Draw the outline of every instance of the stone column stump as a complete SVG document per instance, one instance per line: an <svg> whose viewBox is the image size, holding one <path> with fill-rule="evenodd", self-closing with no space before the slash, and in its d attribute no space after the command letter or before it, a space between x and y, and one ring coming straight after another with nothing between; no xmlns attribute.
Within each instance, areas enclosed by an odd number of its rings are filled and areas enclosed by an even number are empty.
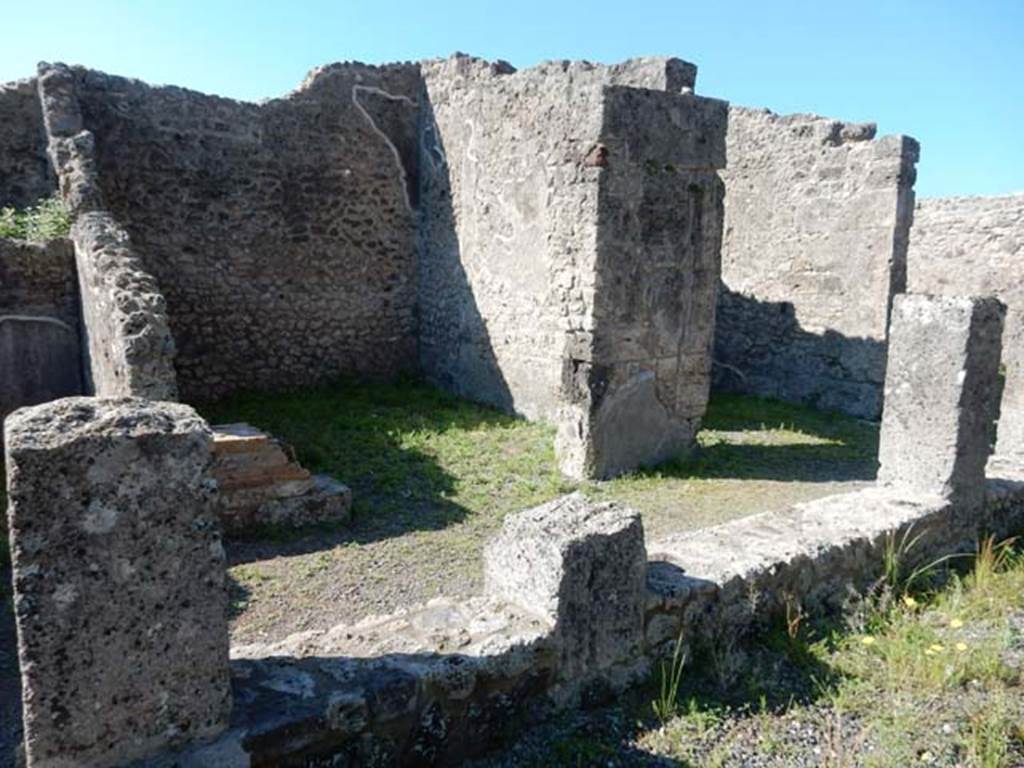
<svg viewBox="0 0 1024 768"><path fill-rule="evenodd" d="M226 726L231 708L224 560L209 474L211 434L205 422L188 406L132 398L100 399L75 397L17 411L5 421L6 459L15 605L24 706L26 756L29 768L121 765L186 742L214 736Z"/></svg>
<svg viewBox="0 0 1024 768"><path fill-rule="evenodd" d="M916 494L937 495L951 500L961 512L977 509L983 503L985 466L991 450L994 423L998 410L997 382L1005 308L996 298L967 298L906 294L895 297L891 318L884 408L879 445L879 483Z"/></svg>

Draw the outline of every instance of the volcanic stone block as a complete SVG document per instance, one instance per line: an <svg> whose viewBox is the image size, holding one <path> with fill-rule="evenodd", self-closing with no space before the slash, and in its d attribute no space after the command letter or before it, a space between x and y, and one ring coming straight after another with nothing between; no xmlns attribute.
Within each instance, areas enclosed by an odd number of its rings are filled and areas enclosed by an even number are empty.
<svg viewBox="0 0 1024 768"><path fill-rule="evenodd" d="M970 510L976 508L983 500L984 469L990 452L998 401L997 381L1005 306L995 298L961 298L906 294L895 297L889 336L889 352L879 458L879 482L918 493L943 496Z"/></svg>
<svg viewBox="0 0 1024 768"><path fill-rule="evenodd" d="M615 503L592 503L577 493L506 518L500 535L485 550L486 592L538 614L554 624L554 633L561 646L560 676L565 681L581 680L641 657L643 633L643 615L646 556L640 515Z"/></svg>
<svg viewBox="0 0 1024 768"><path fill-rule="evenodd" d="M226 616L225 559L214 511L213 485L208 476L210 430L190 406L131 398L101 399L75 397L17 411L6 419L6 455L15 606L24 699L26 753L29 766L115 766L142 758L164 748L215 735L226 726L231 707Z"/></svg>

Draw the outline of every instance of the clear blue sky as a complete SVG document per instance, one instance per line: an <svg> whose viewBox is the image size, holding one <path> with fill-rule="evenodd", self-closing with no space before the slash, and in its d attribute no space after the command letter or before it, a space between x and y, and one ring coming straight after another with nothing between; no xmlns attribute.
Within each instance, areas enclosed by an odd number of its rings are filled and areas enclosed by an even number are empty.
<svg viewBox="0 0 1024 768"><path fill-rule="evenodd" d="M158 83L172 83L247 100L289 92L314 65L351 58L374 63L445 56L457 50L488 58L504 58L520 68L550 58L580 58L611 63L635 55L673 54L699 64L698 92L750 106L766 106L778 112L808 111L849 120L878 122L881 133L908 133L922 142L918 195L993 194L1024 190L1024 0L859 0L855 2L772 0L568 2L549 0L429 2L424 0L225 2L215 0L11 2L0 12L0 81L31 75L38 60L77 63Z"/></svg>

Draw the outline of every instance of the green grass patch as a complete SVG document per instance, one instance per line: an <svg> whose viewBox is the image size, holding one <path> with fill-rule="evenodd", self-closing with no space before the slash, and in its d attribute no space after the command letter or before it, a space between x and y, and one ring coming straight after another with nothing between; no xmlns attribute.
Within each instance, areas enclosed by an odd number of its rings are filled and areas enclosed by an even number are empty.
<svg viewBox="0 0 1024 768"><path fill-rule="evenodd" d="M699 658L684 675L680 695L685 711L659 729L655 715L643 715L635 740L646 752L696 765L708 764L694 759L698 754L754 754L758 765L786 765L796 722L814 736L825 765L887 766L907 764L980 766L1002 768L1024 762L1024 559L1004 548L993 557L993 547L982 542L974 565L964 573L950 572L944 586L928 596L909 597L888 605L883 618L868 604L842 624L793 627L792 622L781 622L749 643L726 650L732 670L725 679L714 671L723 663L712 648L708 659ZM715 711L720 728L709 735L706 713Z"/></svg>
<svg viewBox="0 0 1024 768"><path fill-rule="evenodd" d="M694 453L652 469L635 472L609 482L578 484L559 474L553 450L554 429L549 425L529 422L450 395L412 378L396 384L369 384L346 382L315 390L283 394L248 393L200 410L213 423L245 421L285 439L294 446L302 463L313 471L332 474L353 487L355 512L363 523L373 519L388 528L448 526L474 514L502 518L505 514L580 488L596 496L622 499L644 511L700 494L715 502L714 490L736 480L818 483L823 480L871 479L874 471L878 426L779 402L733 395L716 395L712 400ZM261 531L268 537L288 536L287 531ZM690 491L680 496L680 482Z"/></svg>
<svg viewBox="0 0 1024 768"><path fill-rule="evenodd" d="M60 198L56 196L40 200L36 205L21 210L9 207L0 208L0 237L31 241L43 241L66 237L70 230L70 218Z"/></svg>
<svg viewBox="0 0 1024 768"><path fill-rule="evenodd" d="M794 765L889 768L903 765L978 768L1011 768L1024 764L1024 558L1016 548L987 546L981 542L975 561L947 574L945 584L929 593L895 601L882 612L866 603L856 613L824 623L796 622L791 611L770 627L741 643L727 636L697 648L685 664L674 702L665 701L675 673L670 664L653 674L649 686L623 694L614 705L582 715L571 713L529 740L520 762L516 747L504 764L545 765L673 765L703 767L745 765L785 768Z"/></svg>
<svg viewBox="0 0 1024 768"><path fill-rule="evenodd" d="M247 422L289 442L306 468L331 475L353 487L353 520L348 525L254 530L228 548L233 563L258 569L263 578L234 574L235 637L278 635L313 626L325 626L443 594L470 594L480 589L482 549L508 515L580 488L595 498L617 499L641 511L648 537L692 529L835 492L873 478L876 426L771 401L727 395L712 398L696 452L667 464L607 482L574 483L561 476L554 456L554 430L550 425L530 422L449 395L417 379L388 384L343 382L313 390L273 394L246 393L199 409L213 423ZM315 559L329 549L331 558Z"/></svg>
<svg viewBox="0 0 1024 768"><path fill-rule="evenodd" d="M295 446L300 462L312 471L332 474L352 487L357 524L365 529L441 528L473 516L503 517L507 512L549 499L572 488L558 473L553 452L553 430L547 425L530 423L457 398L410 379L396 384L366 384L344 383L316 390L281 395L249 394L201 410L212 423L249 422L278 436Z"/></svg>

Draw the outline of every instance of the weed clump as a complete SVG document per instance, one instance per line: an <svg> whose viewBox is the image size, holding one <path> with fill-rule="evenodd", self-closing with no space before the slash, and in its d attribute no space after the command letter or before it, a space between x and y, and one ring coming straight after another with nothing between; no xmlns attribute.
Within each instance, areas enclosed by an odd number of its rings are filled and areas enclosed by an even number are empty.
<svg viewBox="0 0 1024 768"><path fill-rule="evenodd" d="M66 237L70 230L70 217L61 200L55 196L39 201L36 205L20 210L10 207L0 208L0 237L37 242Z"/></svg>

